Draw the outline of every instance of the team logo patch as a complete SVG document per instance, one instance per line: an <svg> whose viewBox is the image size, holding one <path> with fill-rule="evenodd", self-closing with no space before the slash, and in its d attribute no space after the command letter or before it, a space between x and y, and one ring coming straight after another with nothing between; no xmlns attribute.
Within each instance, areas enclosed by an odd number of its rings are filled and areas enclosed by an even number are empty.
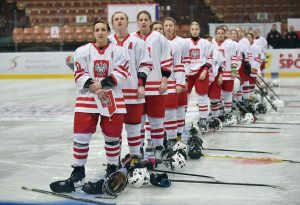
<svg viewBox="0 0 300 205"><path fill-rule="evenodd" d="M200 59L200 49L196 48L194 49L190 49L189 51L189 55L191 59Z"/></svg>
<svg viewBox="0 0 300 205"><path fill-rule="evenodd" d="M110 96L107 96L107 95L99 100L101 100L102 107L105 107L103 108L108 107L112 106L112 100L111 102Z"/></svg>
<svg viewBox="0 0 300 205"><path fill-rule="evenodd" d="M107 60L95 60L94 63L94 77L97 78L106 77L108 75L109 61Z"/></svg>

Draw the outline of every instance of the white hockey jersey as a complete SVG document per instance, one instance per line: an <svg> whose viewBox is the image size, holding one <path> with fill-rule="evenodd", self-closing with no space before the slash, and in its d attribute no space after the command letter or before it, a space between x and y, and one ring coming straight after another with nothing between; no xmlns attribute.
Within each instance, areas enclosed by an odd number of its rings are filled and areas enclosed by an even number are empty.
<svg viewBox="0 0 300 205"><path fill-rule="evenodd" d="M238 71L241 66L243 57L243 54L241 46L239 43L240 42L234 41L233 40L231 41L235 44L237 55L236 53L237 61L237 69Z"/></svg>
<svg viewBox="0 0 300 205"><path fill-rule="evenodd" d="M250 65L251 65L251 69L255 71L250 73L252 77L257 77L258 73L259 71L260 73L261 59L261 52L260 54L261 49L257 45L253 43L249 48L247 53L246 60L249 61Z"/></svg>
<svg viewBox="0 0 300 205"><path fill-rule="evenodd" d="M220 66L223 71L224 69L224 67L225 59L220 51L216 49L213 49L212 53L211 56L212 54L213 64L212 69L209 69L209 82L212 83L215 79L219 72L219 70Z"/></svg>
<svg viewBox="0 0 300 205"><path fill-rule="evenodd" d="M188 49L188 53L184 54L185 64L187 61L189 73L190 76L197 74L200 69L203 65L207 63L211 65L212 66L213 65L211 53L212 51L212 46L211 44L208 40L201 38L198 39L197 42L190 38L187 39L188 45L187 43ZM188 55L188 58L185 56ZM188 60L188 61L185 60L189 59Z"/></svg>
<svg viewBox="0 0 300 205"><path fill-rule="evenodd" d="M144 98L140 99L137 98L138 80L138 75L137 77L138 72L144 72L148 77L153 67L145 42L136 35L136 33L131 33L126 36L123 41L119 41L116 35L110 36L110 41L117 45L122 46L126 50L129 57L129 72L127 80L123 85L122 89L126 105L127 104L137 104L146 102Z"/></svg>
<svg viewBox="0 0 300 205"><path fill-rule="evenodd" d="M213 48L218 50L221 52L225 59L224 65L223 76L223 80L231 80L235 79L232 76L232 68L233 66L237 67L238 63L238 56L237 58L238 53L236 44L231 40L229 39L227 39L220 44L214 39L212 40Z"/></svg>
<svg viewBox="0 0 300 205"><path fill-rule="evenodd" d="M250 46L250 43L248 39L244 37L245 38L240 39L238 43L239 43L240 50L242 53L243 56L243 53L246 58L246 55Z"/></svg>
<svg viewBox="0 0 300 205"><path fill-rule="evenodd" d="M160 95L159 92L160 87L162 79L162 70L172 72L172 59L168 41L167 40L164 36L159 33L155 31L153 31L146 35L147 36L142 37L139 32L136 32L137 37L138 36L145 41L153 64L153 69L149 75L147 79L145 90L145 95L149 96L150 95ZM163 95L167 94L167 92L163 94Z"/></svg>
<svg viewBox="0 0 300 205"><path fill-rule="evenodd" d="M260 38L254 39L254 44L255 44L260 48L261 56L261 60L264 61L265 61L266 57L266 52L268 44L266 39L262 37L258 37Z"/></svg>
<svg viewBox="0 0 300 205"><path fill-rule="evenodd" d="M184 87L185 85L185 72L183 64L181 62L181 55L180 48L177 46L175 42L169 40L168 42L170 43L171 55L173 58L173 64L172 62L173 69L172 69L173 71L168 79L168 93L176 93L176 86L180 86Z"/></svg>
<svg viewBox="0 0 300 205"><path fill-rule="evenodd" d="M183 64L185 71L185 76L186 74L185 78L187 78L188 74L189 70L188 72L188 66L186 66L187 63L189 59L188 58L188 53L189 47L188 49L188 44L187 40L181 37L177 36L174 38L170 40L173 42L179 47L181 55L181 63Z"/></svg>
<svg viewBox="0 0 300 205"><path fill-rule="evenodd" d="M126 113L125 104L122 91L122 84L126 81L128 74L128 58L125 51L122 47L115 45L112 43L108 43L108 45L101 50L93 43L88 43L76 49L74 56L74 75L76 86L79 90L79 94L76 100L75 112L94 113L99 113L105 115L106 111L105 108L97 106L95 99L98 101L97 95L84 88L84 85L89 78L91 78L96 81L100 81L108 76L112 76L117 85L112 88L113 100L116 105L116 109L115 113ZM106 100L106 104L110 104L110 102Z"/></svg>

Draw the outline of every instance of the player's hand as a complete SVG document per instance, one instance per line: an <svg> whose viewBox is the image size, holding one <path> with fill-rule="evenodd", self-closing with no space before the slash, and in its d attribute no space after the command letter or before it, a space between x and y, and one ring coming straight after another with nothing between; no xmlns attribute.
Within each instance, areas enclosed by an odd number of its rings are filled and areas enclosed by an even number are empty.
<svg viewBox="0 0 300 205"><path fill-rule="evenodd" d="M207 74L207 70L203 70L201 74L200 75L199 79L201 80L205 80Z"/></svg>
<svg viewBox="0 0 300 205"><path fill-rule="evenodd" d="M159 91L159 94L162 94L166 92L167 90L167 80L169 80L165 77L163 77L162 80Z"/></svg>
<svg viewBox="0 0 300 205"><path fill-rule="evenodd" d="M183 92L184 91L188 91L188 82L186 82L184 88Z"/></svg>
<svg viewBox="0 0 300 205"><path fill-rule="evenodd" d="M221 74L219 74L218 81L218 85L222 85L223 83L223 75Z"/></svg>
<svg viewBox="0 0 300 205"><path fill-rule="evenodd" d="M101 82L94 82L94 83L90 85L89 90L94 93L96 93L96 91L102 88L101 84L99 83Z"/></svg>
<svg viewBox="0 0 300 205"><path fill-rule="evenodd" d="M182 86L176 85L176 93L178 94L182 92L184 88Z"/></svg>
<svg viewBox="0 0 300 205"><path fill-rule="evenodd" d="M107 91L106 91L102 89L98 89L95 93L99 99L104 98Z"/></svg>
<svg viewBox="0 0 300 205"><path fill-rule="evenodd" d="M140 99L144 98L145 96L145 87L143 86L139 86L137 92L137 98Z"/></svg>

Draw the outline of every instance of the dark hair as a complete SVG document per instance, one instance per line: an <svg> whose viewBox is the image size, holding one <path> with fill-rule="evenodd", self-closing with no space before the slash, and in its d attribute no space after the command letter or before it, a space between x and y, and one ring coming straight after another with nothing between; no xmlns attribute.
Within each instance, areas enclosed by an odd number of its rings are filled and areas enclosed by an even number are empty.
<svg viewBox="0 0 300 205"><path fill-rule="evenodd" d="M114 12L111 18L111 22L113 25L113 19L116 14L124 14L125 17L128 23L129 19L128 16L125 12L119 11L116 12Z"/></svg>
<svg viewBox="0 0 300 205"><path fill-rule="evenodd" d="M140 11L137 15L137 20L138 20L140 15L143 14L149 15L148 16L150 20L150 23L152 21L151 16L151 15L147 10L144 10Z"/></svg>
<svg viewBox="0 0 300 205"><path fill-rule="evenodd" d="M155 21L151 23L150 28L152 30L154 25L158 24L162 25L163 28L163 25L161 21Z"/></svg>
<svg viewBox="0 0 300 205"><path fill-rule="evenodd" d="M215 33L216 35L218 30L223 30L225 33L225 30L223 26L217 26L215 30Z"/></svg>
<svg viewBox="0 0 300 205"><path fill-rule="evenodd" d="M248 34L252 36L253 39L254 37L253 33L248 32L247 34L246 32L246 37Z"/></svg>
<svg viewBox="0 0 300 205"><path fill-rule="evenodd" d="M163 21L162 24L166 23L164 22L166 21L170 21L174 23L175 26L176 24L176 20L174 18L170 17L166 17Z"/></svg>
<svg viewBox="0 0 300 205"><path fill-rule="evenodd" d="M112 31L111 30L110 27L108 23L101 20L99 20L95 22L93 26L93 30L94 29L96 24L101 23L106 25L108 32Z"/></svg>
<svg viewBox="0 0 300 205"><path fill-rule="evenodd" d="M238 34L237 30L235 29L231 29L230 32L236 32Z"/></svg>

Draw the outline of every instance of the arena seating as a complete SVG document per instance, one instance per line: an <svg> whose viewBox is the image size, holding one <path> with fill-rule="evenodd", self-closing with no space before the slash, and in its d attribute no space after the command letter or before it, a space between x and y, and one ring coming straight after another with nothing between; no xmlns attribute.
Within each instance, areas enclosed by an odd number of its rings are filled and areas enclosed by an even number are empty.
<svg viewBox="0 0 300 205"><path fill-rule="evenodd" d="M30 20L30 28L14 28L13 33L15 43L30 43L34 42L39 43L43 42L47 43L60 42L64 42L68 43L75 42L84 42L93 40L93 34L92 25L96 20L107 19L107 12L106 7L107 3L120 3L120 1L112 0L103 0L105 1L93 0L82 1L76 0L64 0L66 1L54 0L43 1L35 0L18 0L16 3L19 11L23 10ZM51 39L51 26L59 26L60 30L60 38ZM145 3L156 2L153 0L126 0L121 3ZM76 23L76 15L87 15L87 23Z"/></svg>
<svg viewBox="0 0 300 205"><path fill-rule="evenodd" d="M210 6L211 10L215 13L218 18L225 23L246 22L273 22L275 21L286 22L288 17L291 18L300 18L300 0L287 0L283 1L279 0L253 0L253 5L249 4L251 2L247 0L205 0L206 5ZM267 13L267 18L261 20L257 18L257 13Z"/></svg>
<svg viewBox="0 0 300 205"><path fill-rule="evenodd" d="M106 5L109 3L120 3L120 0L88 0L84 1L78 0L49 0L45 1L35 0L6 0L7 3L16 5L18 11L22 12L29 18L29 28L14 28L12 32L14 43L52 43L63 42L68 43L85 42L93 40L93 34L92 25L96 20L103 19L107 19L107 10ZM161 19L167 16L174 17L177 21L177 34L183 37L189 37L189 22L194 21L201 22L202 32L207 33L208 29L207 23L210 22L236 23L241 22L273 22L275 21L286 22L288 18L300 18L300 0L287 0L283 1L277 0L252 0L253 5L249 4L249 0L193 0L193 8L184 1L154 0L125 0L121 3L152 3L159 2L160 8L160 15ZM52 40L50 26L58 26L60 29L60 37ZM76 16L83 15L87 16L87 23L76 23ZM261 20L257 17L258 13L267 13L267 19ZM171 10L167 11L166 6L171 6Z"/></svg>

